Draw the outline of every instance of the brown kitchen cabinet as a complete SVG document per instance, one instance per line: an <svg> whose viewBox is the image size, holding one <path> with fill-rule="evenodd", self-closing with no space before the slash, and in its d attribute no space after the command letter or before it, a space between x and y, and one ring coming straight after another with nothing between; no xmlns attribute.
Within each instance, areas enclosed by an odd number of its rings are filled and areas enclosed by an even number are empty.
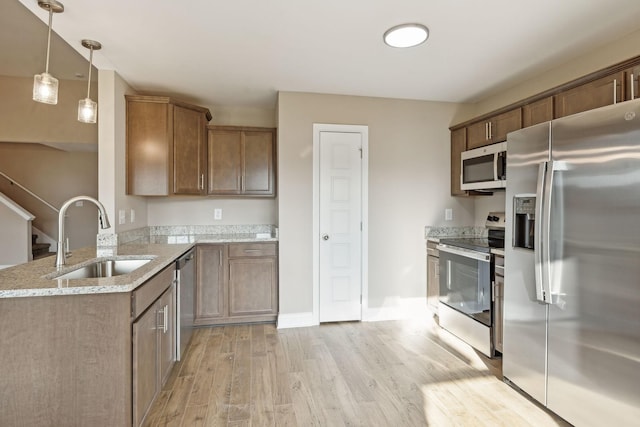
<svg viewBox="0 0 640 427"><path fill-rule="evenodd" d="M208 109L178 101L168 97L150 96L126 95L127 108L126 165L126 194L148 196L165 196L183 194L205 194L206 156L206 142L205 125L212 117Z"/></svg>
<svg viewBox="0 0 640 427"><path fill-rule="evenodd" d="M196 275L195 316L194 325L208 325L215 324L217 320L228 317L225 301L226 297L225 272L224 264L227 260L226 253L226 245L222 244L200 244L196 246Z"/></svg>
<svg viewBox="0 0 640 427"><path fill-rule="evenodd" d="M229 126L208 126L208 176L207 195L220 195L264 197L273 197L275 193L275 174L276 132L275 128L260 128Z"/></svg>
<svg viewBox="0 0 640 427"><path fill-rule="evenodd" d="M552 120L554 117L554 106L553 97L550 96L523 106L522 109L522 127L524 128Z"/></svg>
<svg viewBox="0 0 640 427"><path fill-rule="evenodd" d="M505 141L508 133L522 128L522 115L521 108L517 108L509 111L469 125L467 126L466 143L468 150L499 142Z"/></svg>
<svg viewBox="0 0 640 427"><path fill-rule="evenodd" d="M235 323L272 322L276 320L278 311L277 242L252 242L251 243L207 244L197 244L197 266L198 271L196 287L196 325L215 325Z"/></svg>
<svg viewBox="0 0 640 427"><path fill-rule="evenodd" d="M554 98L555 117L558 118L597 108L613 104L624 100L623 96L624 72L617 72L606 76L558 93Z"/></svg>
<svg viewBox="0 0 640 427"><path fill-rule="evenodd" d="M134 321L132 325L132 359L133 367L132 371L133 391L133 426L141 426L151 406L168 378L175 361L175 286L174 282L175 272L175 267L171 266L161 272L140 288L133 292L133 314L143 312ZM147 306L149 300L154 301ZM158 291L162 293L158 298Z"/></svg>
<svg viewBox="0 0 640 427"><path fill-rule="evenodd" d="M640 86L639 82L640 74L640 65L636 65L625 70L624 77L624 85L625 101L630 100L636 99L640 97Z"/></svg>
<svg viewBox="0 0 640 427"><path fill-rule="evenodd" d="M439 290L439 252L437 249L437 242L427 241L427 290L426 294L428 307L436 314L438 311L438 304L440 291Z"/></svg>
<svg viewBox="0 0 640 427"><path fill-rule="evenodd" d="M467 128L461 128L451 131L451 193L452 196L462 196L467 195L466 191L461 189L461 153L466 150L466 136Z"/></svg>

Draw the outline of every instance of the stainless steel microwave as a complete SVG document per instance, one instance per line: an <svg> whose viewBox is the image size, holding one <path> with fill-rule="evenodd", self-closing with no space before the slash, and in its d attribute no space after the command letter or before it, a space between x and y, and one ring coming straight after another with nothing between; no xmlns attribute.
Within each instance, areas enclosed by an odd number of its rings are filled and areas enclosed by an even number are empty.
<svg viewBox="0 0 640 427"><path fill-rule="evenodd" d="M486 190L506 188L506 180L507 142L502 142L466 151L461 154L461 190Z"/></svg>

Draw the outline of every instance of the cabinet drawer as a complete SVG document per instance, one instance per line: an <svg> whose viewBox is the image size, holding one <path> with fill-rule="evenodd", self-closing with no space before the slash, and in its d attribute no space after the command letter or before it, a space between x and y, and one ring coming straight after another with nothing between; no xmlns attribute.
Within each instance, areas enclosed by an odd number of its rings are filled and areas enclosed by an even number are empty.
<svg viewBox="0 0 640 427"><path fill-rule="evenodd" d="M175 275L175 267L173 263L137 289L132 292L132 317L135 319L147 309L155 300L159 298L162 294L173 282Z"/></svg>
<svg viewBox="0 0 640 427"><path fill-rule="evenodd" d="M255 257L276 256L276 243L243 243L239 244L229 244L229 258L246 257Z"/></svg>

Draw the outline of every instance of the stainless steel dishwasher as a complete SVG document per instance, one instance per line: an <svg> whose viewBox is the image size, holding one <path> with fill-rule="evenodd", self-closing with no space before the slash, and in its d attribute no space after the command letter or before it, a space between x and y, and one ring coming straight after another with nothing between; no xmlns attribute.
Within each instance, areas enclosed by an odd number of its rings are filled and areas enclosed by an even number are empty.
<svg viewBox="0 0 640 427"><path fill-rule="evenodd" d="M176 306L176 361L180 361L190 340L193 331L194 315L195 272L195 252L193 248L176 260L176 293L177 297Z"/></svg>

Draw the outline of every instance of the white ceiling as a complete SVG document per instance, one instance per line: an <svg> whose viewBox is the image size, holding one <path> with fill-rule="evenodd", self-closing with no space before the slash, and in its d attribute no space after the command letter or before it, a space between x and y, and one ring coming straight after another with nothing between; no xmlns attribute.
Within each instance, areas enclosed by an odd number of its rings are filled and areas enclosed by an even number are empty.
<svg viewBox="0 0 640 427"><path fill-rule="evenodd" d="M640 0L402 0L393 2L386 0L187 0L110 0L106 1L62 0L66 12L54 16L53 29L87 58L89 52L80 45L81 38L99 40L104 48L93 56L98 68L115 70L138 91L170 95L211 107L218 105L274 108L277 91L299 91L456 102L474 102L630 33L640 28ZM38 25L14 22L8 36L5 22L0 22L1 51L19 55L0 65L0 74L16 75L22 57L31 67L27 75L42 71L47 26L35 20ZM401 50L388 47L382 42L382 34L390 27L407 22L420 22L430 28L430 39L419 47ZM50 72L57 77L61 73L72 73L69 61L59 64L54 48ZM45 23L48 14L37 6L37 0L2 0L22 3Z"/></svg>

